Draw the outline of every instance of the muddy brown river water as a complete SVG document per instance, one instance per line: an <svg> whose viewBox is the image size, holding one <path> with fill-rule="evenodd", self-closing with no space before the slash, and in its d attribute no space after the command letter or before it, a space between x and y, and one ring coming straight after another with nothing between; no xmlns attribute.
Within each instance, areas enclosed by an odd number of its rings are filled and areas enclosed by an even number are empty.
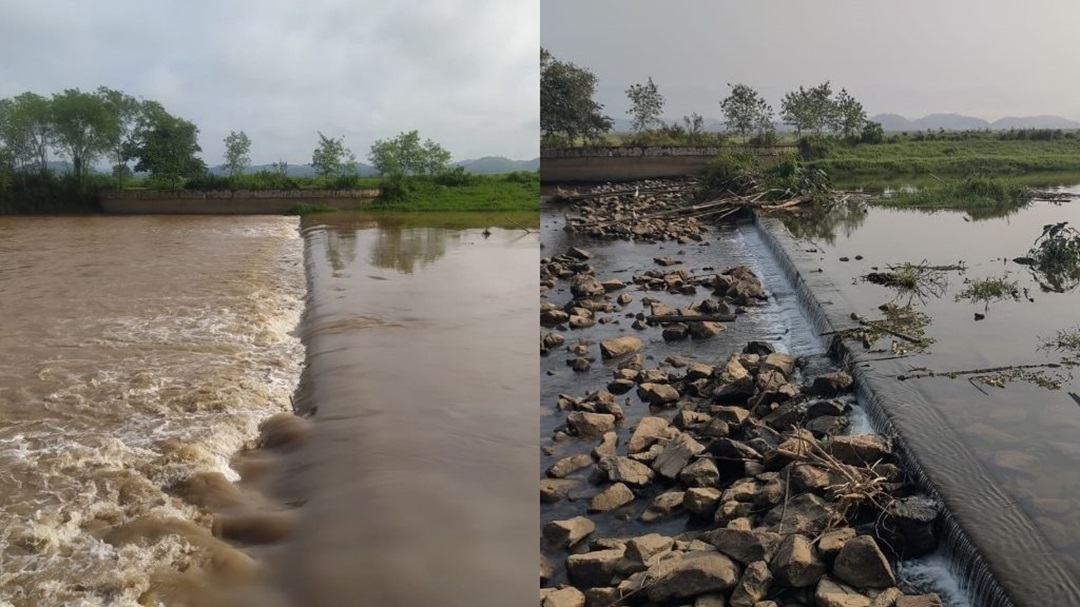
<svg viewBox="0 0 1080 607"><path fill-rule="evenodd" d="M522 604L535 598L535 497L537 358L534 346L538 237L484 215L376 216L341 213L310 218L301 229L296 219L277 217L154 217L0 218L0 606L177 604L178 596L205 605L438 605ZM305 419L282 426L285 448L249 451L265 419L292 411L292 398ZM223 542L216 514L248 516Z"/></svg>

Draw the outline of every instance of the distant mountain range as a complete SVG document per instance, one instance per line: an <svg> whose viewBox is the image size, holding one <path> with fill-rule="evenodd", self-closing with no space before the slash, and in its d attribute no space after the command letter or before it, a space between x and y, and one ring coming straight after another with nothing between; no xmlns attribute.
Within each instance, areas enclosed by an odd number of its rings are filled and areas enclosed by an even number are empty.
<svg viewBox="0 0 1080 607"><path fill-rule="evenodd" d="M1080 122L1052 115L1043 115L1019 117L1007 117L991 122L983 119L955 113L937 113L913 120L896 114L884 113L871 116L869 120L881 123L885 132L939 130L979 130L1040 129L1058 129L1065 130L1080 129ZM725 130L722 119L706 118L702 121L704 130L710 132L721 132ZM633 126L629 119L615 118L613 122L613 131L622 133L633 132ZM774 125L777 132L794 132L791 126L777 121ZM684 125L682 119L665 118L663 123Z"/></svg>
<svg viewBox="0 0 1080 607"><path fill-rule="evenodd" d="M1052 115L1045 115L1018 117L1007 117L991 122L983 119L955 113L936 113L914 120L895 114L879 114L871 117L870 120L881 123L885 131L904 131L937 130L979 130L1040 129L1060 129L1065 130L1080 129L1080 122Z"/></svg>

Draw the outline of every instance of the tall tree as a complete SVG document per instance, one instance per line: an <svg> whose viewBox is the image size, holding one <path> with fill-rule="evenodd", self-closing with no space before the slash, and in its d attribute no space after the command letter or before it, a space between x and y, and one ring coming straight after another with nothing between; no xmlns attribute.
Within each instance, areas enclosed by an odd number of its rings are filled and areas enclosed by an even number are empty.
<svg viewBox="0 0 1080 607"><path fill-rule="evenodd" d="M184 179L203 175L206 170L205 163L195 155L202 151L197 141L198 129L192 122L170 115L158 102L146 101L141 103L140 118L131 142L125 149L125 159L136 159L135 171L148 171L153 178L170 187L181 187Z"/></svg>
<svg viewBox="0 0 1080 607"><path fill-rule="evenodd" d="M249 138L243 131L239 132L231 131L229 135L225 137L224 141L225 145L225 167L231 177L241 174L250 164L250 152L251 142Z"/></svg>
<svg viewBox="0 0 1080 607"><path fill-rule="evenodd" d="M633 127L636 132L640 132L650 129L660 121L664 103L664 98L650 76L646 84L633 84L625 91L632 105L628 113L632 116Z"/></svg>
<svg viewBox="0 0 1080 607"><path fill-rule="evenodd" d="M113 165L112 169L117 181L118 190L123 190L123 179L131 171L124 157L125 146L129 145L138 123L140 115L140 104L139 100L120 91L114 90L102 86L97 89L96 94L102 100L114 123L115 129L110 132L108 145Z"/></svg>
<svg viewBox="0 0 1080 607"><path fill-rule="evenodd" d="M770 130L772 125L773 113L772 107L754 90L746 85L740 84L730 85L731 91L730 95L720 102L722 112L724 116L727 129L743 137L755 131L764 133Z"/></svg>
<svg viewBox="0 0 1080 607"><path fill-rule="evenodd" d="M102 99L95 94L82 92L77 89L67 89L63 93L55 94L52 98L50 106L56 147L72 160L73 174L77 183L82 184L94 160L109 150L110 144L119 128Z"/></svg>
<svg viewBox="0 0 1080 607"><path fill-rule="evenodd" d="M612 119L602 114L603 105L593 100L597 82L596 76L589 71L572 63L560 61L554 58L547 49L541 48L540 126L545 138L572 144L579 138L593 138L610 131L613 123Z"/></svg>
<svg viewBox="0 0 1080 607"><path fill-rule="evenodd" d="M684 129L686 133L687 143L693 145L701 142L704 137L704 121L703 117L695 112L690 115L683 117Z"/></svg>
<svg viewBox="0 0 1080 607"><path fill-rule="evenodd" d="M55 139L51 111L51 103L49 99L31 92L26 92L11 99L7 106L4 123L0 127L3 131L0 135L3 139L16 167L22 169L34 168L43 173L48 171L48 152Z"/></svg>
<svg viewBox="0 0 1080 607"><path fill-rule="evenodd" d="M409 132L403 132L393 139L376 141L371 147L368 157L375 169L382 175L397 177L409 175L435 175L445 171L449 165L451 154L431 139L421 142L417 129Z"/></svg>
<svg viewBox="0 0 1080 607"><path fill-rule="evenodd" d="M345 145L343 137L335 139L327 137L318 131L319 141L312 157L312 165L316 173L323 177L342 177L356 174L356 157Z"/></svg>
<svg viewBox="0 0 1080 607"><path fill-rule="evenodd" d="M805 90L801 85L798 90L787 93L781 102L781 118L788 124L794 127L797 133L809 132L819 135L832 124L835 111L835 105L832 99L831 84L827 81L820 85Z"/></svg>
<svg viewBox="0 0 1080 607"><path fill-rule="evenodd" d="M849 94L845 89L841 89L833 103L833 110L830 115L830 129L849 139L857 136L867 124L867 117L862 105Z"/></svg>

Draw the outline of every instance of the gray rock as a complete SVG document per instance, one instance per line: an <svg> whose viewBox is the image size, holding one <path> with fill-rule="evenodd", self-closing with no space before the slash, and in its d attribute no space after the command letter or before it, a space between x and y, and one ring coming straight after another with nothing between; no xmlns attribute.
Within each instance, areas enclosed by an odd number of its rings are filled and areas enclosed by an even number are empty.
<svg viewBox="0 0 1080 607"><path fill-rule="evenodd" d="M662 337L666 342L684 340L688 338L690 333L689 325L682 323L672 323L665 326L662 332Z"/></svg>
<svg viewBox="0 0 1080 607"><path fill-rule="evenodd" d="M598 460L608 456L615 456L617 452L618 434L614 431L607 431L603 436L600 443L592 450L592 456Z"/></svg>
<svg viewBox="0 0 1080 607"><path fill-rule="evenodd" d="M623 336L604 340L600 344L602 358L606 360L623 356L639 350L643 348L643 343L641 339L633 336Z"/></svg>
<svg viewBox="0 0 1080 607"><path fill-rule="evenodd" d="M835 560L833 567L833 574L839 579L857 588L887 588L896 585L896 580L892 568L874 539L870 536L859 536L847 541L842 547Z"/></svg>
<svg viewBox="0 0 1080 607"><path fill-rule="evenodd" d="M650 416L651 417L644 417L640 420L632 433L627 445L628 453L637 453L647 449L656 442L663 431L667 428L669 424L667 420L663 418Z"/></svg>
<svg viewBox="0 0 1080 607"><path fill-rule="evenodd" d="M739 578L739 567L728 558L717 552L688 553L683 559L670 559L656 564L648 569L648 578L655 581L645 590L650 601L659 602L692 597L707 593L727 590L735 586Z"/></svg>
<svg viewBox="0 0 1080 607"><path fill-rule="evenodd" d="M549 478L545 478L540 480L540 501L543 503L554 503L563 499L571 488L578 484L578 481L569 479Z"/></svg>
<svg viewBox="0 0 1080 607"><path fill-rule="evenodd" d="M712 459L707 457L702 457L695 460L690 463L679 472L678 478L685 486L694 488L699 487L716 487L719 482L720 476L718 468Z"/></svg>
<svg viewBox="0 0 1080 607"><path fill-rule="evenodd" d="M651 383L642 383L637 390L637 395L642 401L651 405L662 405L679 401L680 393L672 386L667 384Z"/></svg>
<svg viewBox="0 0 1080 607"><path fill-rule="evenodd" d="M818 541L818 551L822 558L827 562L832 563L846 542L852 539L856 536L856 531L850 527L847 527L824 533Z"/></svg>
<svg viewBox="0 0 1080 607"><path fill-rule="evenodd" d="M870 607L871 603L870 598L857 592L853 589L841 585L824 576L817 585L814 596L817 607Z"/></svg>
<svg viewBox="0 0 1080 607"><path fill-rule="evenodd" d="M604 457L599 461L598 466L601 470L607 472L609 480L613 482L622 482L632 486L643 487L652 480L654 473L648 466L625 457L616 456L614 457Z"/></svg>
<svg viewBox="0 0 1080 607"><path fill-rule="evenodd" d="M758 561L768 561L772 560L781 540L781 536L770 531L732 528L722 528L707 532L704 536L704 540L715 546L717 550L741 563L747 564Z"/></svg>
<svg viewBox="0 0 1080 607"><path fill-rule="evenodd" d="M566 560L567 575L572 584L580 588L588 588L610 585L615 572L616 565L624 556L624 549L609 549L577 554L572 554Z"/></svg>
<svg viewBox="0 0 1080 607"><path fill-rule="evenodd" d="M675 542L673 538L659 534L653 533L637 537L630 540L626 543L626 548L625 557L645 565L651 565L655 557L663 553L670 551L674 546Z"/></svg>
<svg viewBox="0 0 1080 607"><path fill-rule="evenodd" d="M546 524L543 529L544 539L552 545L559 548L568 548L578 543L595 530L595 525L590 519L581 516L569 519L553 521Z"/></svg>
<svg viewBox="0 0 1080 607"><path fill-rule="evenodd" d="M795 534L786 537L782 540L776 554L771 563L771 570L777 584L781 586L797 588L816 585L825 572L825 565L817 555L809 539L803 535Z"/></svg>
<svg viewBox="0 0 1080 607"><path fill-rule="evenodd" d="M584 298L602 295L606 292L604 286L596 277L588 275L581 275L579 274L572 279L570 285L570 291L575 298Z"/></svg>
<svg viewBox="0 0 1080 607"><path fill-rule="evenodd" d="M870 465L880 460L888 458L891 454L891 447L886 439L878 435L848 435L832 437L827 446L828 452L841 462L856 466Z"/></svg>
<svg viewBox="0 0 1080 607"><path fill-rule="evenodd" d="M681 433L676 439L664 446L663 450L651 464L652 469L666 478L674 480L696 455L702 453L706 448L686 433Z"/></svg>
<svg viewBox="0 0 1080 607"><path fill-rule="evenodd" d="M827 398L837 396L850 390L853 385L853 379L848 373L841 371L837 371L816 377L812 383L808 391L812 395Z"/></svg>
<svg viewBox="0 0 1080 607"><path fill-rule="evenodd" d="M542 607L585 607L585 595L579 590L571 586L567 586L547 594L542 603Z"/></svg>
<svg viewBox="0 0 1080 607"><path fill-rule="evenodd" d="M762 561L755 561L747 566L734 590L731 595L729 603L730 607L753 607L767 595L773 577L766 562Z"/></svg>
<svg viewBox="0 0 1080 607"><path fill-rule="evenodd" d="M721 491L713 487L694 487L687 490L684 494L683 508L695 515L703 517L711 517L715 512L720 501Z"/></svg>
<svg viewBox="0 0 1080 607"><path fill-rule="evenodd" d="M562 458L557 461L548 468L546 472L547 476L554 478L563 478L581 469L591 465L593 462L592 457L588 454L578 454Z"/></svg>
<svg viewBox="0 0 1080 607"><path fill-rule="evenodd" d="M616 509L633 501L635 496L631 490L623 483L615 483L593 497L590 501L588 508L589 512L607 512Z"/></svg>
<svg viewBox="0 0 1080 607"><path fill-rule="evenodd" d="M590 437L599 436L614 430L616 418L613 414L595 413L591 413L580 411L575 411L568 414L567 419L568 425L580 436Z"/></svg>
<svg viewBox="0 0 1080 607"><path fill-rule="evenodd" d="M670 491L662 494L656 497L639 517L642 522L649 523L660 521L675 515L681 509L684 499L684 492L680 491Z"/></svg>

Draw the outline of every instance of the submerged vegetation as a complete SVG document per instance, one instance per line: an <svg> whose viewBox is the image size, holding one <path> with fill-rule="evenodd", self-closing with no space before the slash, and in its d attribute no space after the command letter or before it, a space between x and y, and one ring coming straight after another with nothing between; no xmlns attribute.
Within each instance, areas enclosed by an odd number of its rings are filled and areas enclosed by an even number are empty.
<svg viewBox="0 0 1080 607"><path fill-rule="evenodd" d="M888 207L911 208L927 210L947 209L966 210L975 218L988 215L994 216L1021 208L1030 202L1034 193L1032 189L1007 179L982 176L973 176L957 182L948 182L922 188L901 190L875 200L877 204Z"/></svg>

